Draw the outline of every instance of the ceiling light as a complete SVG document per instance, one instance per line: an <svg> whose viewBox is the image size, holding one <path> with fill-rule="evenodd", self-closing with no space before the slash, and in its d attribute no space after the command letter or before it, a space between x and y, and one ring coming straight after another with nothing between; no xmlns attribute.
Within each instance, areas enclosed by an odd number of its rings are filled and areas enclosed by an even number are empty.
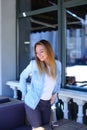
<svg viewBox="0 0 87 130"><path fill-rule="evenodd" d="M22 13L24 17L26 17L26 13L24 12Z"/></svg>

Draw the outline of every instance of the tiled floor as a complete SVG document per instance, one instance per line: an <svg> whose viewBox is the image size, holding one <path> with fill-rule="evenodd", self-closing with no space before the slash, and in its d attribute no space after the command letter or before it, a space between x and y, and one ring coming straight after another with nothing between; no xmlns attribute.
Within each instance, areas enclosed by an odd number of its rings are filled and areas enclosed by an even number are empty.
<svg viewBox="0 0 87 130"><path fill-rule="evenodd" d="M63 119L58 121L59 126L53 129L54 130L87 130L87 125L78 123L74 121Z"/></svg>

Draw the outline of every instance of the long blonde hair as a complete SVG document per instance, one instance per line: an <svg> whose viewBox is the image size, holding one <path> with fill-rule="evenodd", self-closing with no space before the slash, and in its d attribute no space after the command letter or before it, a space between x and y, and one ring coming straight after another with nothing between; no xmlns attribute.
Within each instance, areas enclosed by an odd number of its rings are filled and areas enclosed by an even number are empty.
<svg viewBox="0 0 87 130"><path fill-rule="evenodd" d="M40 73L41 73L45 71L49 75L55 79L56 78L56 63L55 63L55 57L54 57L54 53L50 43L48 41L45 40L41 40L35 44L34 48L35 58L36 58L37 65ZM37 56L36 54L36 47L37 45L41 45L45 47L48 56L49 65L50 65L50 72L49 72L48 68L45 62L41 62ZM44 67L43 67L44 66ZM44 69L43 69L44 68Z"/></svg>

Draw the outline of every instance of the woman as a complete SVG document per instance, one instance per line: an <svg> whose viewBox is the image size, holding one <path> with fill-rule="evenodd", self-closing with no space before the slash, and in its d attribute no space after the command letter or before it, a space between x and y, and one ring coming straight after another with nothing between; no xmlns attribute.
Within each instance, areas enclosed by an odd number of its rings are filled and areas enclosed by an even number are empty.
<svg viewBox="0 0 87 130"><path fill-rule="evenodd" d="M49 123L50 119L51 107L51 103L52 105L55 101L58 93L59 93L61 80L61 64L60 62L55 60L53 51L51 46L49 42L45 40L41 40L35 44L34 49L35 56L35 60L32 60L30 63L24 70L21 74L20 77L20 85L22 93L22 95L24 98L25 102L25 106L28 119L31 125L34 130L38 129L42 130L43 129L42 126ZM26 80L30 74L31 76L32 74L31 82L31 86L27 92L27 85Z"/></svg>

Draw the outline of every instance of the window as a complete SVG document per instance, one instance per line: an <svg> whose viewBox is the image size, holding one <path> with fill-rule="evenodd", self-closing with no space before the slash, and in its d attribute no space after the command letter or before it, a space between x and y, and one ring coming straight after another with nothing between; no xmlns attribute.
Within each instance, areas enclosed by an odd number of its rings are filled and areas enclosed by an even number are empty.
<svg viewBox="0 0 87 130"><path fill-rule="evenodd" d="M34 45L38 40L43 39L43 38L47 40L51 43L56 57L60 59L62 63L62 87L70 89L78 89L83 90L87 89L86 86L87 81L86 77L87 77L86 73L87 67L87 1L85 0L77 0L79 1L73 0L63 0L65 1L59 0L17 0L17 22L18 20L17 26L18 24L17 32L18 36L17 43L17 54L18 52L17 59L17 79L19 79L19 76L22 70L26 67L30 60L34 55L33 49Z"/></svg>
<svg viewBox="0 0 87 130"><path fill-rule="evenodd" d="M66 12L67 14L67 46L66 50L67 48L67 53L66 58L67 56L66 60L67 58L66 67L66 83L67 88L79 89L83 90L87 90L87 72L86 74L87 70L87 5L80 5L82 6L77 6L70 8L68 8Z"/></svg>
<svg viewBox="0 0 87 130"><path fill-rule="evenodd" d="M52 1L42 0L44 1L36 0L32 0L30 3L30 0L17 0L17 6L18 4L17 12L18 20L19 36L18 47L19 45L18 51L19 57L17 57L18 65L19 67L17 69L19 68L18 73L17 79L19 79L19 76L23 69L28 65L30 61L34 56L34 48L33 48L35 43L39 40L43 39L48 40L51 44L53 48L55 55L55 57L58 57L58 17L57 4L56 0ZM48 8L51 7L53 8ZM33 11L30 11L31 10Z"/></svg>

